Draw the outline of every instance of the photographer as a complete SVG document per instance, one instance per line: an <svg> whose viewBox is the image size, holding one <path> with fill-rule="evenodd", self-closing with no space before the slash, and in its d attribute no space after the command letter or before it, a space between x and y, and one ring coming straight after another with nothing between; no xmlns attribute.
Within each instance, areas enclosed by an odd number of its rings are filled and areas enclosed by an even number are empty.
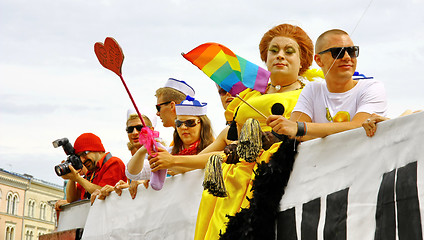
<svg viewBox="0 0 424 240"><path fill-rule="evenodd" d="M88 170L84 177L79 174L79 172L70 165L69 168L71 172L61 176L64 179L69 179L66 189L67 202L73 202L82 199L89 199L91 194L97 189L101 189L104 185L110 185L114 186L119 180L127 181L125 174L125 166L121 159L112 156L110 152L106 152L99 137L91 133L84 133L77 138L74 145L75 154L79 156L83 164Z"/></svg>

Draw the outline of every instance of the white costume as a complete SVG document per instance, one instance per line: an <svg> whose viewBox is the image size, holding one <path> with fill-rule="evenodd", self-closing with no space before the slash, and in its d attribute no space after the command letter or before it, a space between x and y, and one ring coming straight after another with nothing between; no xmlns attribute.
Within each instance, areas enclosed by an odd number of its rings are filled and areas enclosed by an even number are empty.
<svg viewBox="0 0 424 240"><path fill-rule="evenodd" d="M359 112L363 112L371 114L374 113L384 116L386 115L387 107L387 100L384 86L382 82L372 79L368 79L364 80L359 80L355 87L346 92L340 93L332 93L328 91L326 82L312 82L306 86L301 93L293 112L301 112L307 114L312 120L312 122L320 123L335 122L344 122L351 121L354 116Z"/></svg>

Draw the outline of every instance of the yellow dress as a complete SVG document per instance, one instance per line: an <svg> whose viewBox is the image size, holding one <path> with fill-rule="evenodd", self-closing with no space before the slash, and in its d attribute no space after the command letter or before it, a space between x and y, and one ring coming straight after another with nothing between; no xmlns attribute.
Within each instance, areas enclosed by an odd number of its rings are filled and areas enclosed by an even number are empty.
<svg viewBox="0 0 424 240"><path fill-rule="evenodd" d="M249 205L247 198L252 198L252 194L251 187L255 176L253 171L257 166L256 162L250 163L240 159L240 162L236 164L227 164L223 163L222 167L223 171L223 177L228 196L224 198L218 198L213 196L206 191L203 191L202 198L198 213L195 235L195 240L212 239L218 239L220 232L224 234L228 220L227 215L233 216L243 208L247 208ZM271 115L271 108L274 103L282 103L285 109L283 116L289 119L293 109L297 102L301 90L290 91L292 92L266 94L262 95L259 91L247 89L238 95L261 112L266 116ZM236 98L231 103L228 107L226 113L226 117L234 115L237 108L240 108L237 112L236 121L241 127L248 118L254 118L260 122L263 131L271 131L270 127L266 125L265 119L259 114L248 106ZM281 143L276 143L270 149L261 152L258 162L268 162L271 155L277 151Z"/></svg>

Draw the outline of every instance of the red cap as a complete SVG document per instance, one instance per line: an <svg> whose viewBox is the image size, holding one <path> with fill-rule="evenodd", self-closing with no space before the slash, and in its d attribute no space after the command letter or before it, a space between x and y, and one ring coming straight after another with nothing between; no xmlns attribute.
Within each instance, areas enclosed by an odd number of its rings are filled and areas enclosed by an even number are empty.
<svg viewBox="0 0 424 240"><path fill-rule="evenodd" d="M100 138L94 134L92 133L82 133L76 140L74 144L75 153L77 154L84 151L101 152L105 152L105 150Z"/></svg>

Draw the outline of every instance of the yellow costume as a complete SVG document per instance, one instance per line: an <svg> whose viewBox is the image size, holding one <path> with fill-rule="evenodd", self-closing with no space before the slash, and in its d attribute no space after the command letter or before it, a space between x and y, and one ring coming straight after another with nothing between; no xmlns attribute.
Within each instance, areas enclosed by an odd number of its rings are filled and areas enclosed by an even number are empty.
<svg viewBox="0 0 424 240"><path fill-rule="evenodd" d="M219 239L219 232L224 233L226 228L225 224L229 221L226 215L232 215L249 206L249 201L246 199L252 197L252 193L251 189L254 176L253 170L256 169L256 162L249 163L240 158L240 162L236 164L227 164L223 163L222 167L223 173L223 177L228 196L224 198L218 198L213 196L206 191L203 192L202 198L199 209L196 226L195 239L201 240L206 239ZM239 94L243 99L261 112L266 116L271 115L271 108L275 103L279 103L283 104L285 110L283 116L289 119L293 109L297 102L301 89L283 93L263 94L255 90L247 89ZM266 125L266 121L263 117L240 100L235 98L228 107L226 113L226 117L230 116L232 117L237 110L236 121L240 128L248 118L253 118L259 121L261 125L262 131L271 131L270 127ZM278 150L280 143L276 143L270 149L261 152L258 162L264 161L268 162L272 154Z"/></svg>

